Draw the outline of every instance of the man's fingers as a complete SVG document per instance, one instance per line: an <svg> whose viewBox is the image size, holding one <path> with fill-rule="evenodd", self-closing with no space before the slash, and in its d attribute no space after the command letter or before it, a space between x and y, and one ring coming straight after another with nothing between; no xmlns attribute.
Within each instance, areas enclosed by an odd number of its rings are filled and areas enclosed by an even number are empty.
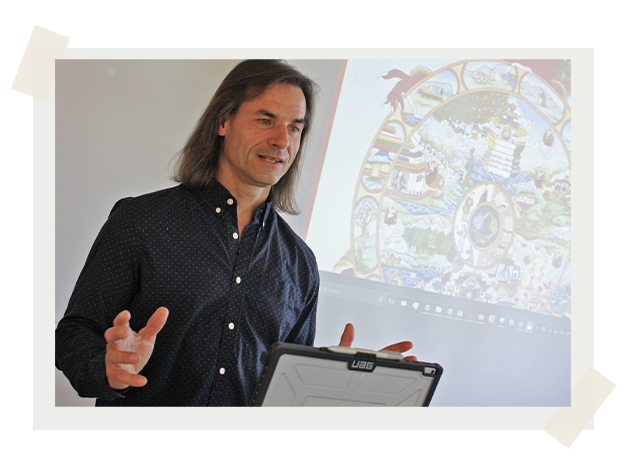
<svg viewBox="0 0 626 466"><path fill-rule="evenodd" d="M168 309L161 307L154 312L143 329L138 333L142 336L138 340L129 325L131 314L125 310L118 314L113 321L113 327L106 330L104 336L108 344L105 358L106 368L106 375L109 385L114 389L124 389L130 387L143 387L147 382L146 378L136 373L141 371L149 359L156 335L163 327L167 319Z"/></svg>
<svg viewBox="0 0 626 466"><path fill-rule="evenodd" d="M121 326L129 323L130 319L130 312L127 310L123 310L125 311L120 312L115 318L113 322L113 326Z"/></svg>
<svg viewBox="0 0 626 466"><path fill-rule="evenodd" d="M130 334L131 330L129 326L125 325L123 326L117 326L111 327L105 331L104 337L107 343L112 343L118 340L126 339Z"/></svg>
<svg viewBox="0 0 626 466"><path fill-rule="evenodd" d="M352 343L354 339L354 333L355 335L354 326L350 323L348 323L345 328L338 346L349 347L351 347Z"/></svg>
<svg viewBox="0 0 626 466"><path fill-rule="evenodd" d="M402 341L404 342L399 342L388 346L382 349L381 351L393 351L402 353L411 349L413 346L412 342L408 341Z"/></svg>
<svg viewBox="0 0 626 466"><path fill-rule="evenodd" d="M129 387L127 386L138 387L142 387L147 384L147 379L143 376L131 373L122 368L122 366L116 365L107 365L106 372L107 378L110 386L115 389L124 389Z"/></svg>
<svg viewBox="0 0 626 466"><path fill-rule="evenodd" d="M353 342L355 333L354 326L350 323L348 323L345 328L340 340L339 346L346 347L351 347ZM409 350L413 347L413 343L409 341L403 341L387 346L379 351L392 351L396 352L403 353ZM416 357L411 355L403 358L407 360L418 361Z"/></svg>
<svg viewBox="0 0 626 466"><path fill-rule="evenodd" d="M134 365L140 362L141 358L140 355L135 352L129 351L122 351L114 348L110 345L107 345L107 350L106 354L105 359L107 363L116 364L129 364Z"/></svg>
<svg viewBox="0 0 626 466"><path fill-rule="evenodd" d="M141 335L145 338L154 338L164 326L167 320L169 313L168 309L164 307L159 307L153 314L148 321L146 325L139 333Z"/></svg>
<svg viewBox="0 0 626 466"><path fill-rule="evenodd" d="M393 351L403 353L411 349L413 346L412 342L408 341L404 341L387 346L380 351ZM417 357L412 355L404 357L405 360L418 361Z"/></svg>

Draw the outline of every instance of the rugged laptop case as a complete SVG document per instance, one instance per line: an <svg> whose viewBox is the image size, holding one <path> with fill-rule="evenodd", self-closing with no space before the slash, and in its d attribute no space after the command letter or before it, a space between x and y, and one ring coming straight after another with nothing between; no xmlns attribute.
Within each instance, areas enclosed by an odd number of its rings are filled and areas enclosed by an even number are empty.
<svg viewBox="0 0 626 466"><path fill-rule="evenodd" d="M275 343L261 358L265 366L252 401L252 406L324 406L328 407L361 406L429 406L443 370L439 364L404 360L400 352L374 351L355 348L337 347L314 347L285 343Z"/></svg>

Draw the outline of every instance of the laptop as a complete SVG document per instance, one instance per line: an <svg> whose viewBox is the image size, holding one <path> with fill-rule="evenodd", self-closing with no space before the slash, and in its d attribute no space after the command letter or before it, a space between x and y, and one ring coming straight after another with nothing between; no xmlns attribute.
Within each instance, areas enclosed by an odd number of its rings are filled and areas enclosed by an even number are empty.
<svg viewBox="0 0 626 466"><path fill-rule="evenodd" d="M326 347L315 347L280 342L274 344L262 357L264 368L252 401L252 406L296 407L309 406L327 407L406 406L424 407L429 405L444 369L439 364L405 360L401 353L334 346Z"/></svg>

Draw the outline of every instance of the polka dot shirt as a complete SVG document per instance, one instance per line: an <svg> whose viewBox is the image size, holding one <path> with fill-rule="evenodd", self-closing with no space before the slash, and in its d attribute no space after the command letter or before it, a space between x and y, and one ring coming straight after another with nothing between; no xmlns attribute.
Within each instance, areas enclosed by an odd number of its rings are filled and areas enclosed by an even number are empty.
<svg viewBox="0 0 626 466"><path fill-rule="evenodd" d="M313 345L319 278L314 254L274 210L270 200L258 209L251 224L238 236L237 200L215 179L207 189L192 189L182 185L135 198L123 199L116 204L96 240L71 296L67 310L56 331L56 366L64 372L80 396L96 397L98 406L236 406L249 405L262 369L261 354L277 341ZM103 335L120 311L130 310L132 330L139 331L157 308L163 306L169 309L169 318L157 338L152 357L141 372L149 381L144 387L117 391L110 388L106 380L104 358L106 345Z"/></svg>

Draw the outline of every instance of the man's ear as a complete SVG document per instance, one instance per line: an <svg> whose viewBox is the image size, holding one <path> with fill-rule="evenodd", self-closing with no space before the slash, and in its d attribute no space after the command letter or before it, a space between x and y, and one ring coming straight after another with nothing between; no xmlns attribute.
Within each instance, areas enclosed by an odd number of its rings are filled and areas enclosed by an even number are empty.
<svg viewBox="0 0 626 466"><path fill-rule="evenodd" d="M218 128L218 135L221 136L225 136L227 128L229 124L229 117L226 117L220 124Z"/></svg>

